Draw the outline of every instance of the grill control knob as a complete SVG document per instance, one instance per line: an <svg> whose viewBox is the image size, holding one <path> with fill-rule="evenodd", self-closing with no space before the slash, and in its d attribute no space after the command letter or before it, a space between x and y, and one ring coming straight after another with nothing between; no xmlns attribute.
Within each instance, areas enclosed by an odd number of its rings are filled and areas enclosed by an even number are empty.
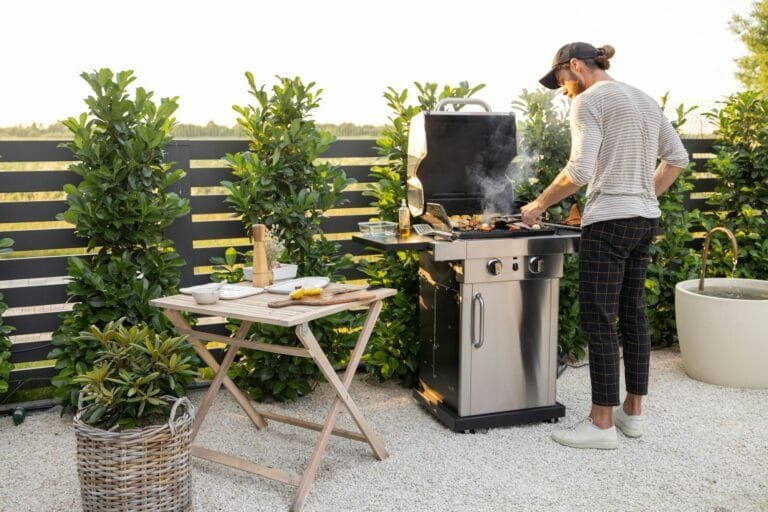
<svg viewBox="0 0 768 512"><path fill-rule="evenodd" d="M502 272L503 266L501 260L495 258L488 261L486 265L488 272L492 275L499 276Z"/></svg>
<svg viewBox="0 0 768 512"><path fill-rule="evenodd" d="M538 274L542 272L544 268L544 262L543 258L534 256L530 258L528 265L529 271L533 274Z"/></svg>

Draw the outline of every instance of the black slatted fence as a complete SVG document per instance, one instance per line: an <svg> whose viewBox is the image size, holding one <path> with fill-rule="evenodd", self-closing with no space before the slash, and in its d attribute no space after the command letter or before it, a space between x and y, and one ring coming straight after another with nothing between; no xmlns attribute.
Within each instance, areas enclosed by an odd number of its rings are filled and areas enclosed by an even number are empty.
<svg viewBox="0 0 768 512"><path fill-rule="evenodd" d="M60 314L68 309L66 290L67 260L69 256L83 253L87 241L76 236L71 227L55 221L56 214L66 211L67 206L62 189L66 183L78 184L80 177L66 169L72 158L70 151L59 147L60 141L0 141L0 238L8 237L15 240L14 253L0 260L0 292L9 308L3 322L14 327L11 362L16 363L40 363L39 367L15 369L11 376L11 388L47 385L56 372L47 358L52 333L60 324ZM220 186L221 181L234 178L221 159L227 153L236 153L247 149L247 140L176 140L166 149L166 160L185 170L187 176L174 185L174 191L190 200L191 214L177 219L167 233L187 265L182 270L181 287L208 282L212 256L222 256L227 246L246 252L251 246L240 220L233 217ZM357 231L357 222L368 220L377 213L370 206L371 199L363 195L362 189L369 180L371 166L377 155L374 139L335 141L322 157L337 159L349 177L359 182L343 195L348 201L340 210L331 210L321 224L324 232L340 245L340 252L356 256L370 254L365 248L351 241L352 234ZM356 270L346 273L351 280L362 277Z"/></svg>
<svg viewBox="0 0 768 512"><path fill-rule="evenodd" d="M65 183L79 183L79 177L65 168L72 159L70 151L59 147L60 141L0 141L0 238L9 237L15 239L14 252L10 258L0 259L0 292L9 308L3 321L15 328L11 361L15 363L36 363L37 367L14 369L11 378L11 388L47 385L56 372L47 357L52 332L60 325L60 313L68 309L65 280L67 259L70 255L83 253L86 242L75 235L71 227L55 222L55 215L67 209L62 189ZM174 186L181 196L190 199L192 214L176 220L167 233L187 263L182 274L181 287L209 281L211 256L222 256L226 247L233 246L245 252L250 246L240 220L221 215L231 212L219 187L221 182L232 178L229 169L221 164L222 155L247 150L246 140L176 140L167 148L166 159L187 172L186 177ZM369 181L371 165L377 154L374 139L357 140L341 140L333 143L323 157L339 159L348 176L357 179L358 185L344 195L349 201L343 210L331 211L322 224L324 231L339 243L341 252L356 255L367 254L365 248L351 241L351 235L357 231L357 223L376 215L369 206L371 199L362 194L362 185ZM695 190L685 198L686 208L708 209L704 194L713 190L715 179L699 176L694 180ZM698 172L702 172L707 159L711 157L712 139L690 139L684 141ZM362 276L352 271L347 277L354 279Z"/></svg>

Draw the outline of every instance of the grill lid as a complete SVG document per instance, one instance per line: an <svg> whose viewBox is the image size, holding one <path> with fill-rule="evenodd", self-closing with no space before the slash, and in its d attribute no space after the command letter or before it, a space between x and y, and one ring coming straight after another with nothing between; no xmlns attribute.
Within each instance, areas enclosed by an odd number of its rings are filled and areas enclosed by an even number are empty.
<svg viewBox="0 0 768 512"><path fill-rule="evenodd" d="M450 98L438 103L438 110L420 113L412 119L409 132L407 175L408 204L413 216L418 217L424 213L426 202L442 203L449 215L464 213L473 213L491 210L502 213L510 213L513 207L513 184L508 174L513 159L516 155L516 126L514 113L509 112L503 113L491 112L487 104L478 100ZM482 106L488 111L480 112L460 112L439 110L446 104L463 104L474 103Z"/></svg>

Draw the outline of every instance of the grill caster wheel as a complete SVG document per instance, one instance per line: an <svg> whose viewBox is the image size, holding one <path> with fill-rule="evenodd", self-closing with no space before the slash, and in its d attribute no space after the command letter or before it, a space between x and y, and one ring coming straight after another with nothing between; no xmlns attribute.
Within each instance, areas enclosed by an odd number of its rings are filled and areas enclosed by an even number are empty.
<svg viewBox="0 0 768 512"><path fill-rule="evenodd" d="M465 434L477 434L475 433L487 434L488 432L488 428L480 428L478 429L466 429L462 432Z"/></svg>
<svg viewBox="0 0 768 512"><path fill-rule="evenodd" d="M551 418L544 420L547 423L557 423L559 422L559 418Z"/></svg>

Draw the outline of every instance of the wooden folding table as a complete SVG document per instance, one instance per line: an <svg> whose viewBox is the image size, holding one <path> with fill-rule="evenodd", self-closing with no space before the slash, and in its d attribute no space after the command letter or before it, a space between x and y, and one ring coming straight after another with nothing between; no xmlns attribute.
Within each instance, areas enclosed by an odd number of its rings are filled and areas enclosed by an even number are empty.
<svg viewBox="0 0 768 512"><path fill-rule="evenodd" d="M300 475L284 470L260 465L248 460L198 446L191 447L192 455L298 487L289 510L294 511L302 510L331 434L368 443L376 459L381 460L389 456L382 441L366 420L348 393L349 388L381 309L383 299L396 294L396 290L383 288L372 290L375 298L363 301L323 306L293 306L277 309L268 307L268 302L284 300L287 296L267 293L231 300L221 300L211 305L200 305L189 295L176 295L152 300L149 304L162 309L180 333L186 335L199 356L213 371L215 376L197 412L192 435L194 439L222 384L234 397L258 429L266 427L268 419L318 431L320 435L304 472ZM234 358L238 348L244 348L287 355L312 358L336 393L323 425L288 416L256 410L248 398L226 374ZM369 305L365 320L343 377L339 378L309 327L308 322L361 305ZM262 343L245 339L252 323L264 323L294 328L304 348ZM194 330L184 318L181 312L187 312L238 319L243 322L234 337L220 336ZM345 406L360 431L354 432L335 427L341 403ZM205 346L205 341L215 341L231 346L220 365Z"/></svg>

